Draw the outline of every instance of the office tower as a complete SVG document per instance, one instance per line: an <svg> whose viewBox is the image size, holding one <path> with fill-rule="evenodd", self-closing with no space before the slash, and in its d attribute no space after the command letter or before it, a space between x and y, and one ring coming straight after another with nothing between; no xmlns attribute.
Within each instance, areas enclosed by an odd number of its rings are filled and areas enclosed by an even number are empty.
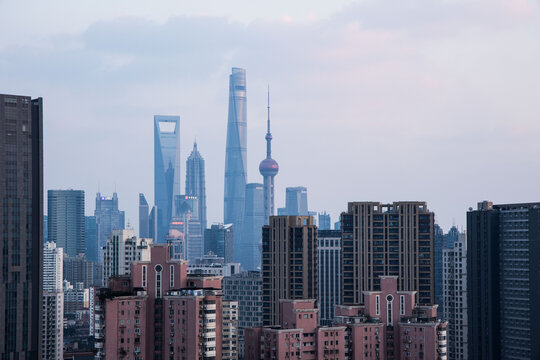
<svg viewBox="0 0 540 360"><path fill-rule="evenodd" d="M341 214L342 230L342 303L348 305L363 304L363 291L380 291L380 276L386 276L393 275L398 276L398 290L403 291L418 291L417 300L419 304L433 304L434 300L433 250L434 218L434 213L429 211L425 202L395 202L391 204L383 204L376 202L349 202L348 211Z"/></svg>
<svg viewBox="0 0 540 360"><path fill-rule="evenodd" d="M150 212L149 217L149 238L152 238L154 243L156 243L158 234L158 226L157 215L158 211L157 210L157 206L153 206Z"/></svg>
<svg viewBox="0 0 540 360"><path fill-rule="evenodd" d="M315 299L299 300L288 300L280 300L281 314L279 326L250 328L246 329L245 360L298 359L344 359L346 342L345 332L346 326L318 326L318 312Z"/></svg>
<svg viewBox="0 0 540 360"><path fill-rule="evenodd" d="M125 212L119 210L119 205L117 193L115 192L112 197L103 196L98 192L96 195L96 205L94 214L96 219L98 234L98 239L99 249L102 249L106 244L107 239L111 236L113 230L120 230L125 228ZM100 250L99 258L102 259L102 255Z"/></svg>
<svg viewBox="0 0 540 360"><path fill-rule="evenodd" d="M102 277L101 273L97 279L96 275L95 264L87 259L84 254L80 254L74 257L67 256L64 251L63 268L63 279L74 285L79 282L83 283L84 287L87 288L91 286L102 286Z"/></svg>
<svg viewBox="0 0 540 360"><path fill-rule="evenodd" d="M341 220L340 220L336 222L334 224L334 230L341 230Z"/></svg>
<svg viewBox="0 0 540 360"><path fill-rule="evenodd" d="M330 214L327 214L326 211L323 213L319 213L318 216L318 229L321 230L331 230L331 221ZM339 229L334 229L337 230Z"/></svg>
<svg viewBox="0 0 540 360"><path fill-rule="evenodd" d="M313 218L304 216L272 216L270 220L270 224L263 227L262 277L263 281L263 325L275 325L280 323L280 299L318 299L318 254L317 229L313 222Z"/></svg>
<svg viewBox="0 0 540 360"><path fill-rule="evenodd" d="M222 281L224 299L227 300L237 301L240 311L238 321L238 352L240 358L244 358L244 329L250 327L258 327L262 325L262 279L260 271L246 271L239 273L224 277Z"/></svg>
<svg viewBox="0 0 540 360"><path fill-rule="evenodd" d="M149 205L143 193L139 193L139 238L150 238L150 226L149 209Z"/></svg>
<svg viewBox="0 0 540 360"><path fill-rule="evenodd" d="M171 230L176 230L184 235L184 248L186 259L192 262L203 256L204 250L204 235L198 215L199 200L196 196L180 195L175 196L174 207L175 212L172 219L170 227Z"/></svg>
<svg viewBox="0 0 540 360"><path fill-rule="evenodd" d="M442 360L447 358L446 322L437 319L437 305L419 305L416 301L416 291L398 291L399 280L397 276L380 276L380 291L364 291L364 305L341 305L336 307L336 314L335 325L347 326L346 335L345 359L385 359L389 360L408 359L433 359Z"/></svg>
<svg viewBox="0 0 540 360"><path fill-rule="evenodd" d="M64 254L74 257L85 252L85 214L84 216L85 203L84 190L48 190L48 238L50 242L55 242L57 246L64 249Z"/></svg>
<svg viewBox="0 0 540 360"><path fill-rule="evenodd" d="M219 257L222 257L226 263L232 263L234 260L234 252L233 248L234 244L234 233L232 224L213 224L210 228L205 230L204 243L204 253L206 254L211 251Z"/></svg>
<svg viewBox="0 0 540 360"><path fill-rule="evenodd" d="M247 179L247 135L246 82L246 73L244 69L236 68L232 68L232 73L229 79L229 103L226 148L224 194L224 223L229 224L233 224L235 230L235 243L240 245L241 232L244 215L245 190Z"/></svg>
<svg viewBox="0 0 540 360"><path fill-rule="evenodd" d="M540 357L540 332L535 319L540 318L540 288L538 279L540 259L540 203L530 203L494 205L490 202L485 201L478 204L478 210L467 212L467 274L469 359L531 359Z"/></svg>
<svg viewBox="0 0 540 360"><path fill-rule="evenodd" d="M267 112L268 116L267 123L267 133L265 137L267 145L266 158L259 164L259 170L264 180L264 224L267 226L270 216L274 216L274 178L277 174L279 170L278 164L271 156L271 146L272 136L270 130L270 107L269 103L270 99L268 91L268 101Z"/></svg>
<svg viewBox="0 0 540 360"><path fill-rule="evenodd" d="M195 142L191 153L186 162L186 195L197 197L199 201L198 208L198 217L201 223L202 230L203 232L207 225L206 214L206 199L205 176L205 161L197 149L197 143Z"/></svg>
<svg viewBox="0 0 540 360"><path fill-rule="evenodd" d="M223 309L222 314L222 360L238 360L238 316L239 310L237 301L223 300L222 303Z"/></svg>
<svg viewBox="0 0 540 360"><path fill-rule="evenodd" d="M49 242L48 241L48 236L47 225L48 219L47 215L44 215L43 220L43 243Z"/></svg>
<svg viewBox="0 0 540 360"><path fill-rule="evenodd" d="M41 327L41 339L42 359L46 360L50 359L63 360L63 326L64 312L63 307L64 303L63 284L63 248L57 248L55 243L51 242L44 243L43 254L43 309Z"/></svg>
<svg viewBox="0 0 540 360"><path fill-rule="evenodd" d="M443 319L447 320L445 317L445 307L443 287L443 253L445 249L454 249L454 243L458 242L459 230L454 225L445 235L443 230L435 223L434 234L434 266L435 302L438 306L437 313Z"/></svg>
<svg viewBox="0 0 540 360"><path fill-rule="evenodd" d="M99 262L99 256L100 252L98 240L98 234L96 216L85 216L85 245L86 249L85 254L87 259L95 263Z"/></svg>
<svg viewBox="0 0 540 360"><path fill-rule="evenodd" d="M157 233L153 239L157 243L164 242L164 239L168 232L173 212L173 204L175 195L180 195L180 116L170 116L154 115L154 199L157 213L155 217Z"/></svg>
<svg viewBox="0 0 540 360"><path fill-rule="evenodd" d="M170 245L171 259L176 260L187 260L186 254L186 250L185 235L181 232L175 229L171 229L166 237L166 243Z"/></svg>
<svg viewBox="0 0 540 360"><path fill-rule="evenodd" d="M309 214L308 208L307 191L306 187L298 186L300 187L286 187L286 204L285 208L278 208L278 215L303 216L308 216Z"/></svg>
<svg viewBox="0 0 540 360"><path fill-rule="evenodd" d="M42 302L41 282L42 275L43 197L43 140L42 129L43 107L41 98L35 99L26 96L0 95L0 178L0 197L2 205L0 209L0 246L2 253L0 264L3 275L0 281L0 354L7 359L35 359L41 357L40 338L40 325Z"/></svg>
<svg viewBox="0 0 540 360"><path fill-rule="evenodd" d="M451 360L464 359L468 359L468 329L467 306L467 244L465 234L459 232L457 241L453 244L452 248L443 248L443 291L444 313L442 318L448 321L447 331L448 339L448 358Z"/></svg>
<svg viewBox="0 0 540 360"><path fill-rule="evenodd" d="M243 235L241 239L242 243L234 243L235 253L235 260L242 263L242 267L246 270L260 270L261 262L262 226L266 223L264 209L264 189L263 184L257 183L250 183L246 185L245 206L245 214L243 226Z"/></svg>
<svg viewBox="0 0 540 360"><path fill-rule="evenodd" d="M103 251L103 279L106 284L110 277L130 274L131 268L131 264L136 261L148 261L150 257L150 249L151 239L136 238L132 229L125 229L123 230L114 230L107 241Z"/></svg>
<svg viewBox="0 0 540 360"><path fill-rule="evenodd" d="M334 317L334 309L335 305L341 304L341 231L331 230L322 230L318 229L318 286L319 295L318 299L319 319L321 325L330 325Z"/></svg>

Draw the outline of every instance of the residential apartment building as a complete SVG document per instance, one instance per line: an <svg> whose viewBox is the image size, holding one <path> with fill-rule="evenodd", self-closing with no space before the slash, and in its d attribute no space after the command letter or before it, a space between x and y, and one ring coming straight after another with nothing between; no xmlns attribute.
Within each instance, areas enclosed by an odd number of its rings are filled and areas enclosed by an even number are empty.
<svg viewBox="0 0 540 360"><path fill-rule="evenodd" d="M313 223L313 218L309 216L270 216L269 225L263 227L262 273L263 285L263 302L262 307L263 325L275 325L280 323L280 301L284 299L318 299L318 251L317 228Z"/></svg>
<svg viewBox="0 0 540 360"><path fill-rule="evenodd" d="M425 202L395 202L391 204L384 204L376 202L352 202L348 204L348 211L341 214L342 242L342 303L349 305L364 304L363 292L380 290L380 276L398 276L398 290L403 291L416 291L418 304L434 304L434 213L429 211Z"/></svg>
<svg viewBox="0 0 540 360"><path fill-rule="evenodd" d="M318 287L319 295L318 299L319 317L320 325L330 325L334 318L334 306L341 304L341 231L337 230L322 230L318 229Z"/></svg>

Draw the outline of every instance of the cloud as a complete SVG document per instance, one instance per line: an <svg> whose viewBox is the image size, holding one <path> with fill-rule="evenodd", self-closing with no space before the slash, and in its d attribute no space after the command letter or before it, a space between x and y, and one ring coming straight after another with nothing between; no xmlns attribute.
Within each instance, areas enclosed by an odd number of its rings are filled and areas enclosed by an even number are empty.
<svg viewBox="0 0 540 360"><path fill-rule="evenodd" d="M247 67L249 132L249 181L261 181L256 167L264 155L265 86L271 85L274 154L282 169L276 179L278 207L284 202L284 186L307 185L313 210L329 210L335 218L350 200L427 200L443 225L448 226L454 217L463 223L465 209L485 197L498 201L533 201L536 195L540 150L536 145L540 127L535 95L540 92L540 45L537 40L540 16L537 3L522 1L360 1L331 16L296 20L295 16L239 22L224 16L175 15L162 22L138 16L117 16L94 22L82 32L57 34L40 43L0 48L0 75L3 85L2 92L28 94L45 97L45 175L47 188L80 187L87 190L89 205L99 183L103 193L113 192L114 182L133 225L137 219L137 193L143 191L152 202L153 160L152 116L157 113L182 115L182 158L187 158L195 135L207 164L210 220L221 220L228 78L231 66Z"/></svg>

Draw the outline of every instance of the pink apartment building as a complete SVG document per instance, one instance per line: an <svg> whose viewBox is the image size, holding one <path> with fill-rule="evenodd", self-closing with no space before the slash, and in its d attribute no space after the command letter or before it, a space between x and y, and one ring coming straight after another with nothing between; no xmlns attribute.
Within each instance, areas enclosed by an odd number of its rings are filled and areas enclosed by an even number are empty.
<svg viewBox="0 0 540 360"><path fill-rule="evenodd" d="M274 359L305 359L309 360L324 359L329 359L333 360L344 359L345 353L345 326L323 327L318 327L318 311L315 306L315 300L281 300L281 326L269 326L250 328L245 328L245 360Z"/></svg>
<svg viewBox="0 0 540 360"><path fill-rule="evenodd" d="M371 291L363 292L365 306L355 306L337 305L335 311L335 324L346 326L346 359L354 360L381 359L395 360L402 359L413 359L446 360L446 323L436 319L437 305L429 306L415 306L415 291L397 291L397 276L382 276L381 281L381 291Z"/></svg>
<svg viewBox="0 0 540 360"><path fill-rule="evenodd" d="M222 308L221 277L187 276L186 262L172 259L169 244L152 244L150 260L132 263L130 276L116 277L111 278L107 288L98 290L95 301L95 331L97 359L152 360L186 360L221 359L222 329Z"/></svg>

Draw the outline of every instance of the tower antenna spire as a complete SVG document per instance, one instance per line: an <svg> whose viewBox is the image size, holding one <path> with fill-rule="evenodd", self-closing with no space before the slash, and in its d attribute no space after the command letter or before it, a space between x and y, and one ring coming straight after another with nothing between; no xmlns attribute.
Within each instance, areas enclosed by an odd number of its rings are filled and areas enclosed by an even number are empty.
<svg viewBox="0 0 540 360"><path fill-rule="evenodd" d="M268 117L267 122L267 132L270 133L270 96L269 85L268 83L267 98L267 115Z"/></svg>

